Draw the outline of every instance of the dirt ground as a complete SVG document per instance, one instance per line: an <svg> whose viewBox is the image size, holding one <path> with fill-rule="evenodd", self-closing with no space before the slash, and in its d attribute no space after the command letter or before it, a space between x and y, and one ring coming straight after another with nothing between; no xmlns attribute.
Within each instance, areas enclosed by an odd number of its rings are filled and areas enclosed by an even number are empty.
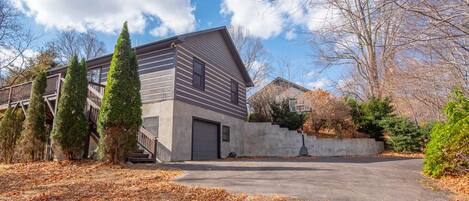
<svg viewBox="0 0 469 201"><path fill-rule="evenodd" d="M171 183L170 180L180 175L181 171L174 169L160 167L153 165L114 166L92 161L85 161L81 162L47 162L27 163L8 165L0 165L0 200L120 200L285 200L286 198L275 196L249 196L245 194L233 194L221 189L194 187L190 187L178 184Z"/></svg>

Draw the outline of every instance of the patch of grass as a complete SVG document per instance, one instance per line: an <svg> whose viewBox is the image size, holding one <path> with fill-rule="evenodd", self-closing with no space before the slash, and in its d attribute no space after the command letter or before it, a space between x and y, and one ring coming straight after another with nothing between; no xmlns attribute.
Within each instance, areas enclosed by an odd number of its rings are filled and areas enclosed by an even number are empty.
<svg viewBox="0 0 469 201"><path fill-rule="evenodd" d="M117 166L93 161L82 161L80 162L47 162L23 163L8 165L0 165L0 200L117 200L220 200L286 200L285 198L277 196L272 197L268 196L252 196L244 194L234 194L222 189L218 189L195 187L190 187L172 183L171 179L183 173L180 170L146 165Z"/></svg>

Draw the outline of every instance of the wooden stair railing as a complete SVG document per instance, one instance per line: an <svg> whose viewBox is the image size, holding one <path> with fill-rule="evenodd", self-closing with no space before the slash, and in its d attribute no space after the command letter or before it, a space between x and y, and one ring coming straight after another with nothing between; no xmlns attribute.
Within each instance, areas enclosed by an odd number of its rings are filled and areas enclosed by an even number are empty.
<svg viewBox="0 0 469 201"><path fill-rule="evenodd" d="M99 135L97 132L97 125L99 112L99 108L101 104L101 101L103 97L105 86L99 83L89 82L88 87L87 105L88 113L88 119L90 123L91 129L95 132L91 132L92 136L95 140L99 140ZM137 142L139 146L149 153L152 159L156 159L157 142L157 138L147 130L140 126L137 136Z"/></svg>

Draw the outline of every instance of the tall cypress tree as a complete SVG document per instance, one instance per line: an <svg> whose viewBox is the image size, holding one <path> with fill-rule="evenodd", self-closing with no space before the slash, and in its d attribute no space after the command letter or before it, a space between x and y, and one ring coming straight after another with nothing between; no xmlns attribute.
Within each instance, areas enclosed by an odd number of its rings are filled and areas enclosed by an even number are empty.
<svg viewBox="0 0 469 201"><path fill-rule="evenodd" d="M56 116L55 116L53 128L51 133L53 142L54 156L59 160L64 158L69 159L76 159L80 157L84 146L84 140L87 133L87 124L84 112L86 101L87 91L86 63L83 59L79 65L77 56L73 56L67 70L60 98L58 104L58 108Z"/></svg>
<svg viewBox="0 0 469 201"><path fill-rule="evenodd" d="M31 96L30 96L26 119L23 125L23 130L20 143L22 157L26 160L31 161L40 160L44 158L45 145L47 141L48 137L46 132L45 121L46 118L45 113L45 104L43 96L47 85L45 72L40 72L33 81L32 85Z"/></svg>
<svg viewBox="0 0 469 201"><path fill-rule="evenodd" d="M8 108L5 114L0 123L0 158L3 162L7 163L11 163L13 161L13 157L16 145L21 134L22 128L22 124L25 118L21 110L16 110L12 108Z"/></svg>
<svg viewBox="0 0 469 201"><path fill-rule="evenodd" d="M127 26L127 22L125 22L122 31L119 36L114 51L110 67L108 74L105 92L101 105L98 121L98 131L100 134L99 153L101 158L116 163L125 159L126 154L135 149L137 140L137 133L141 123L141 108L140 85L136 55L132 49Z"/></svg>

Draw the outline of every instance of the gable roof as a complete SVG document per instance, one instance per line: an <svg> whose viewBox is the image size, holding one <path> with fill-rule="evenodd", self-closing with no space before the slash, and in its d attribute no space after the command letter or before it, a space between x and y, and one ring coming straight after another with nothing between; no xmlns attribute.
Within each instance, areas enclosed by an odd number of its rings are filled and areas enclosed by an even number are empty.
<svg viewBox="0 0 469 201"><path fill-rule="evenodd" d="M284 83L291 87L293 87L299 90L305 92L310 90L302 86L288 80L281 77L277 77L268 84L263 87L251 96L248 99L248 101L253 97L260 93L269 87L276 84L280 83Z"/></svg>
<svg viewBox="0 0 469 201"><path fill-rule="evenodd" d="M156 41L134 47L137 54L139 54L155 50L160 48L169 46L173 44L183 43L186 38L200 35L208 33L217 31L221 33L225 42L237 65L241 73L245 83L247 87L253 87L254 85L252 80L241 58L231 37L226 26L222 26L220 27L212 28L174 36ZM112 58L112 53L105 55L87 60L87 65L89 66L103 62ZM49 70L49 72L53 72L62 70L66 68L66 66L61 66Z"/></svg>

